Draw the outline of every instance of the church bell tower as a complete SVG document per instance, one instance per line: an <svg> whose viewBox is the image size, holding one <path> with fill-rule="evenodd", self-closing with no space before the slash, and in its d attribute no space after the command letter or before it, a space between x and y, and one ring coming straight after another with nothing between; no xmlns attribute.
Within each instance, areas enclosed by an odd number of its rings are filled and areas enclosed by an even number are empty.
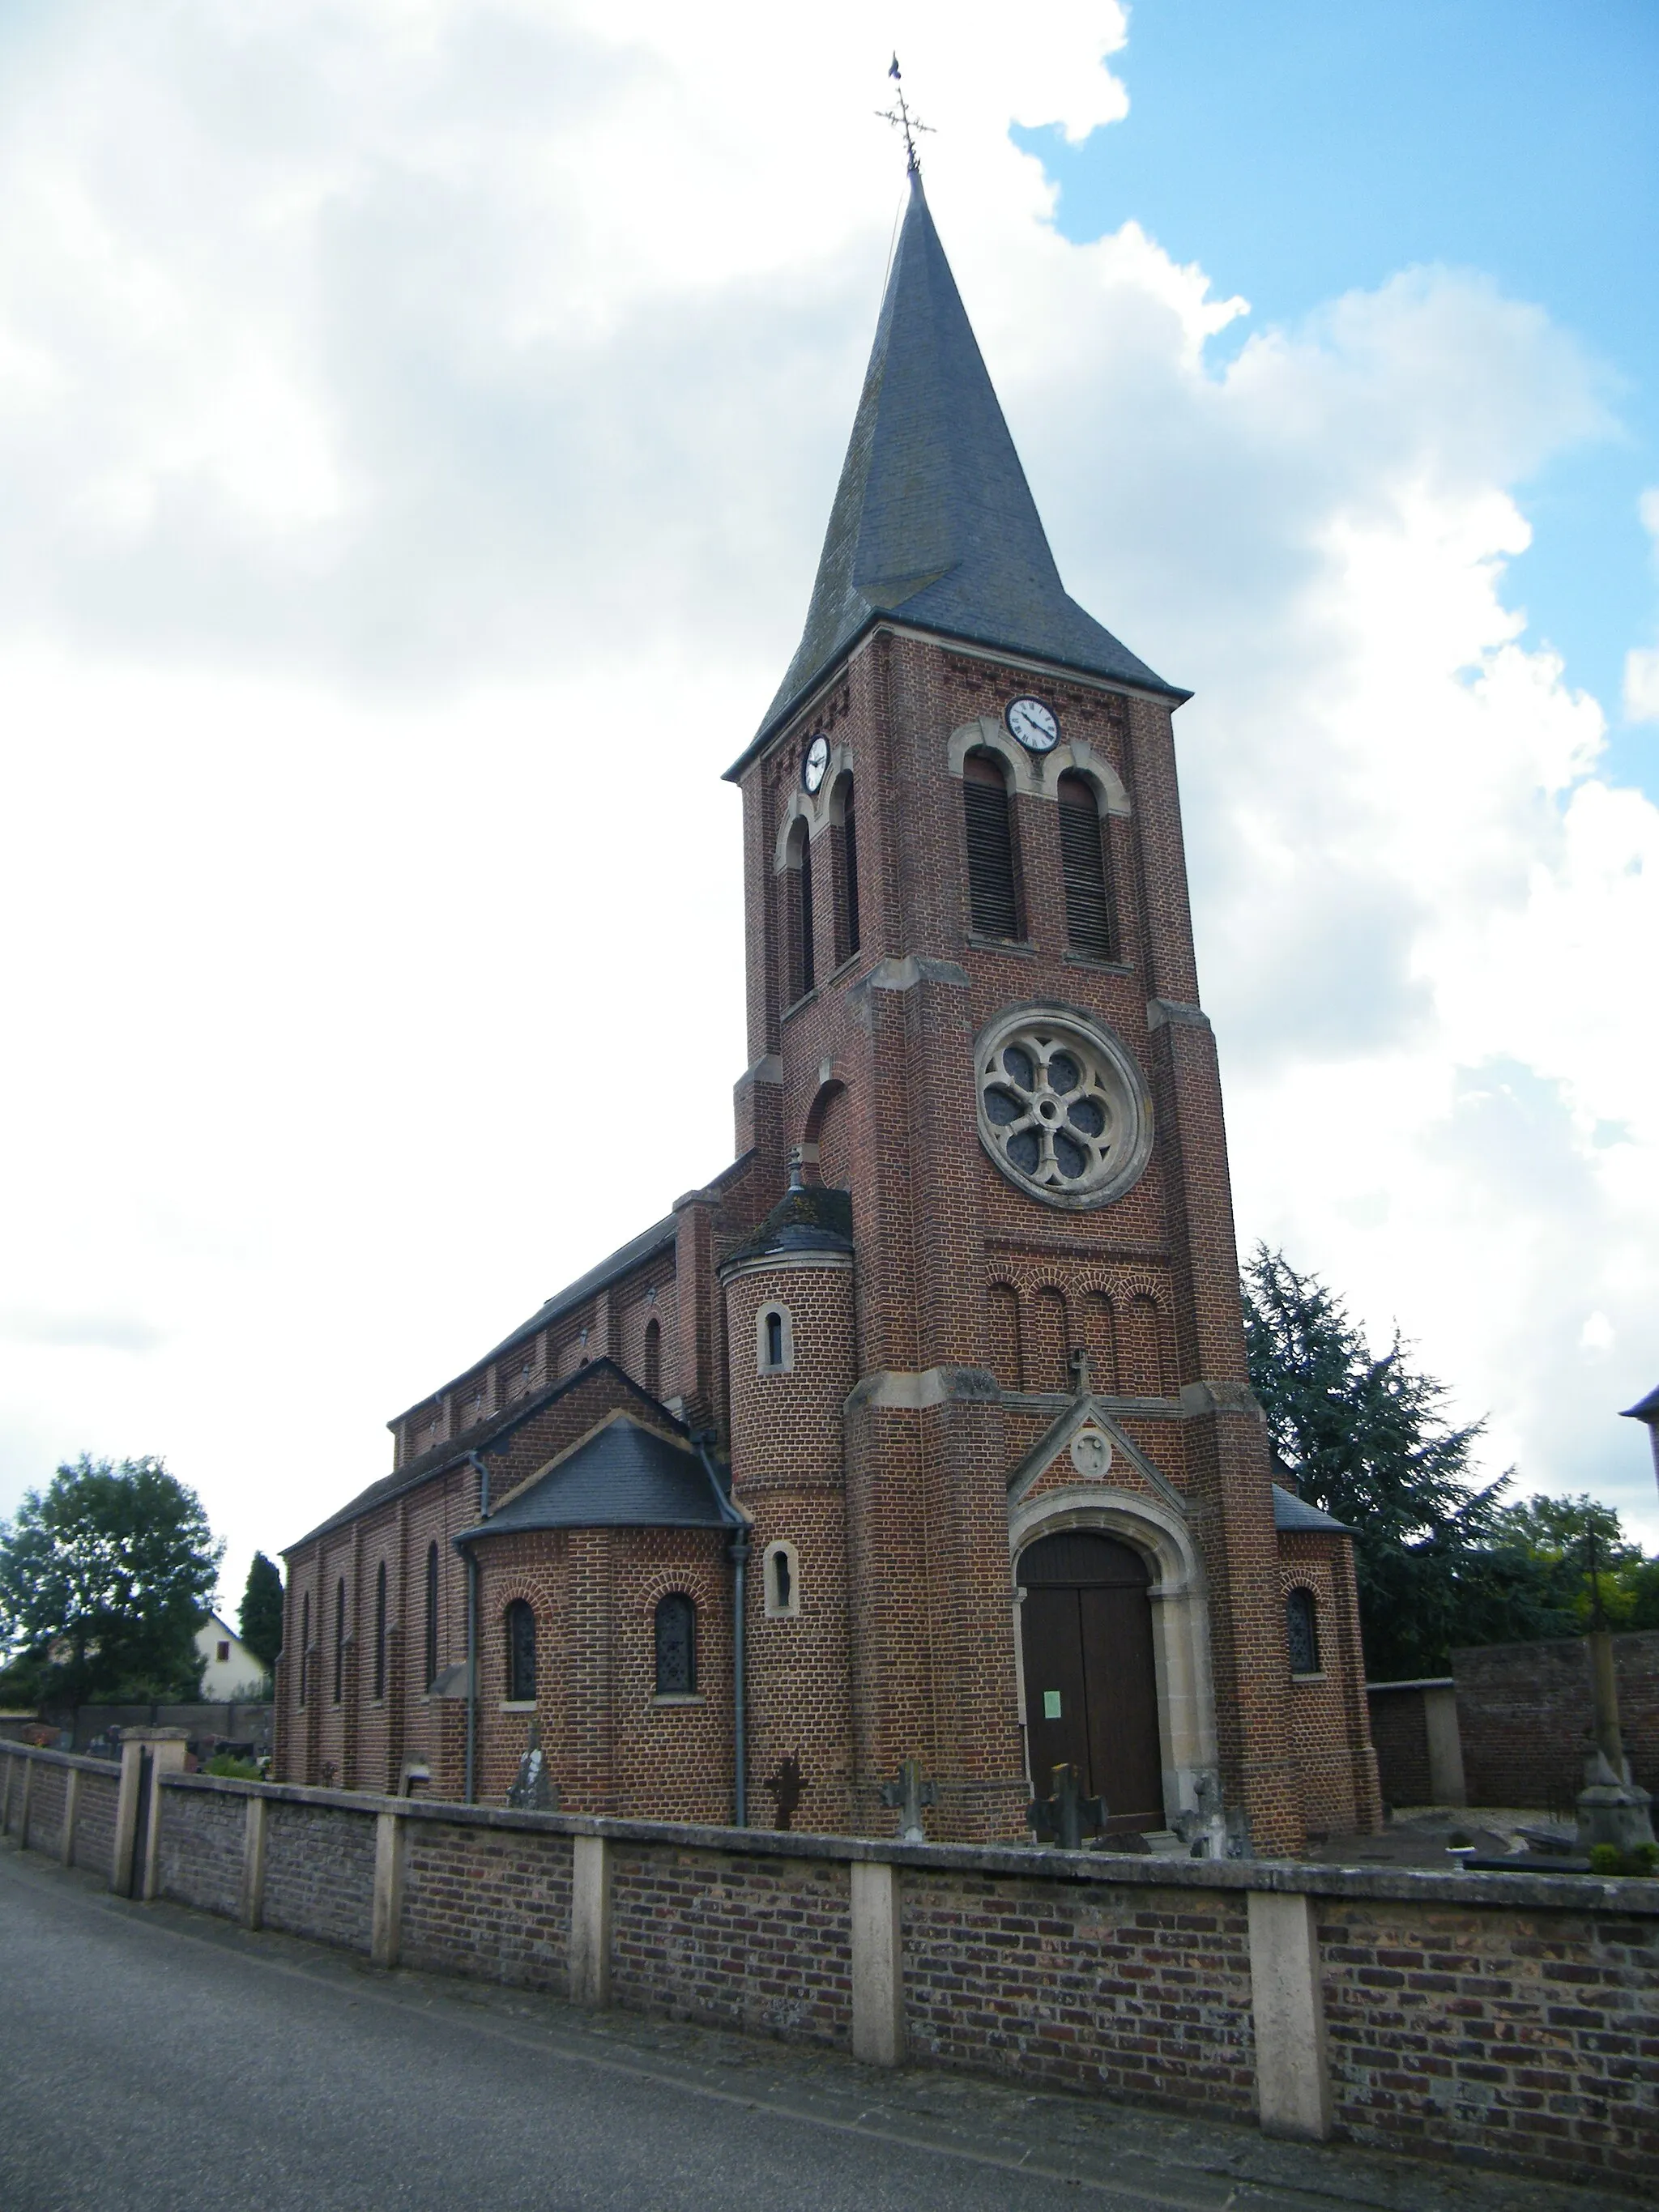
<svg viewBox="0 0 1659 2212"><path fill-rule="evenodd" d="M738 1088L738 1143L778 1205L723 1269L734 1498L753 1521L754 1771L795 1758L830 1823L885 1832L879 1786L914 1757L938 1788L934 1834L1013 1838L1055 1763L1076 1763L1117 1831L1164 1829L1216 1804L1244 1819L1256 1850L1294 1850L1304 1833L1291 1746L1285 1619L1267 1437L1248 1386L1219 1078L1194 969L1171 722L1185 698L1066 596L915 172L799 647L753 741L728 773L744 792L750 1065Z"/></svg>

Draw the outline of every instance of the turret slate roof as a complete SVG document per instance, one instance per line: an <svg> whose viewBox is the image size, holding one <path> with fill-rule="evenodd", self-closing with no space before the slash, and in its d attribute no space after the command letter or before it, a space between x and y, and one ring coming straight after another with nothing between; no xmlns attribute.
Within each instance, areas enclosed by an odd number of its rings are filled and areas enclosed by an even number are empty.
<svg viewBox="0 0 1659 2212"><path fill-rule="evenodd" d="M831 514L801 641L754 742L761 744L874 620L886 614L955 637L1060 664L1182 699L1189 696L1160 678L1066 594L1021 465L926 203L919 173L912 172L910 200L890 274L868 369Z"/></svg>
<svg viewBox="0 0 1659 2212"><path fill-rule="evenodd" d="M851 1253L853 1249L851 1193L827 1186L793 1183L750 1236L721 1261L722 1271L740 1263L779 1253Z"/></svg>

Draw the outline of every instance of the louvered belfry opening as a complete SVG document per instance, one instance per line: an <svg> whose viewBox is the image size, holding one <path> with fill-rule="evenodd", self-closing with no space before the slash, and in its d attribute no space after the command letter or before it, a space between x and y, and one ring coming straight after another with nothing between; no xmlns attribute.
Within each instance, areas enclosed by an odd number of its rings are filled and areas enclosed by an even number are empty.
<svg viewBox="0 0 1659 2212"><path fill-rule="evenodd" d="M788 1003L793 1004L814 989L815 981L812 859L810 838L804 823L798 823L791 838L789 866L785 874L788 910Z"/></svg>
<svg viewBox="0 0 1659 2212"><path fill-rule="evenodd" d="M993 754L978 751L968 754L963 769L963 797L969 876L970 925L975 934L1006 940L1018 940L1021 935L1009 792L1004 769Z"/></svg>
<svg viewBox="0 0 1659 2212"><path fill-rule="evenodd" d="M1070 772L1060 777L1058 788L1060 849L1069 946L1076 951L1103 959L1115 958L1116 950L1104 838L1105 830L1091 787L1083 776Z"/></svg>
<svg viewBox="0 0 1659 2212"><path fill-rule="evenodd" d="M836 866L836 951L837 966L857 952L860 944L859 886L854 781L850 775L843 778L837 789L835 831Z"/></svg>

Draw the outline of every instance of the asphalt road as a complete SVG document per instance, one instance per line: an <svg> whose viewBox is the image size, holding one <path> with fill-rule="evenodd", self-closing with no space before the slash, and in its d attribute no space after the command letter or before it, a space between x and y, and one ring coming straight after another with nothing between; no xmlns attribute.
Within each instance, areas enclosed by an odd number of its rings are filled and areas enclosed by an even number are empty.
<svg viewBox="0 0 1659 2212"><path fill-rule="evenodd" d="M333 2212L333 2208L444 2208L444 2212L765 2207L768 2212L1014 2211L1078 2203L1114 2212L1317 2212L1356 2203L1402 2212L1582 2212L1630 2202L1339 2150L1267 2144L1253 2129L1190 2123L918 2069L882 2075L842 2059L709 2030L578 2013L554 2002L427 1976L379 1973L362 1962L274 1935L250 1936L201 1915L114 1901L93 1880L0 1847L0 2207L6 2212Z"/></svg>

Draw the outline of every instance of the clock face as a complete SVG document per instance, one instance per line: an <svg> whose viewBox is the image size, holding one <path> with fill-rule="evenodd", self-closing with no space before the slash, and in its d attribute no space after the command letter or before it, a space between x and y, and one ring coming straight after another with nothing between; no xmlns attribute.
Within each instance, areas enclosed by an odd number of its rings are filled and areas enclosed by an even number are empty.
<svg viewBox="0 0 1659 2212"><path fill-rule="evenodd" d="M827 738L821 732L811 740L804 757L802 774L804 786L809 794L816 794L823 782L830 762L830 749Z"/></svg>
<svg viewBox="0 0 1659 2212"><path fill-rule="evenodd" d="M1039 700L1030 696L1014 699L1006 709L1006 720L1010 732L1030 751L1045 754L1057 744L1060 734L1054 714Z"/></svg>

